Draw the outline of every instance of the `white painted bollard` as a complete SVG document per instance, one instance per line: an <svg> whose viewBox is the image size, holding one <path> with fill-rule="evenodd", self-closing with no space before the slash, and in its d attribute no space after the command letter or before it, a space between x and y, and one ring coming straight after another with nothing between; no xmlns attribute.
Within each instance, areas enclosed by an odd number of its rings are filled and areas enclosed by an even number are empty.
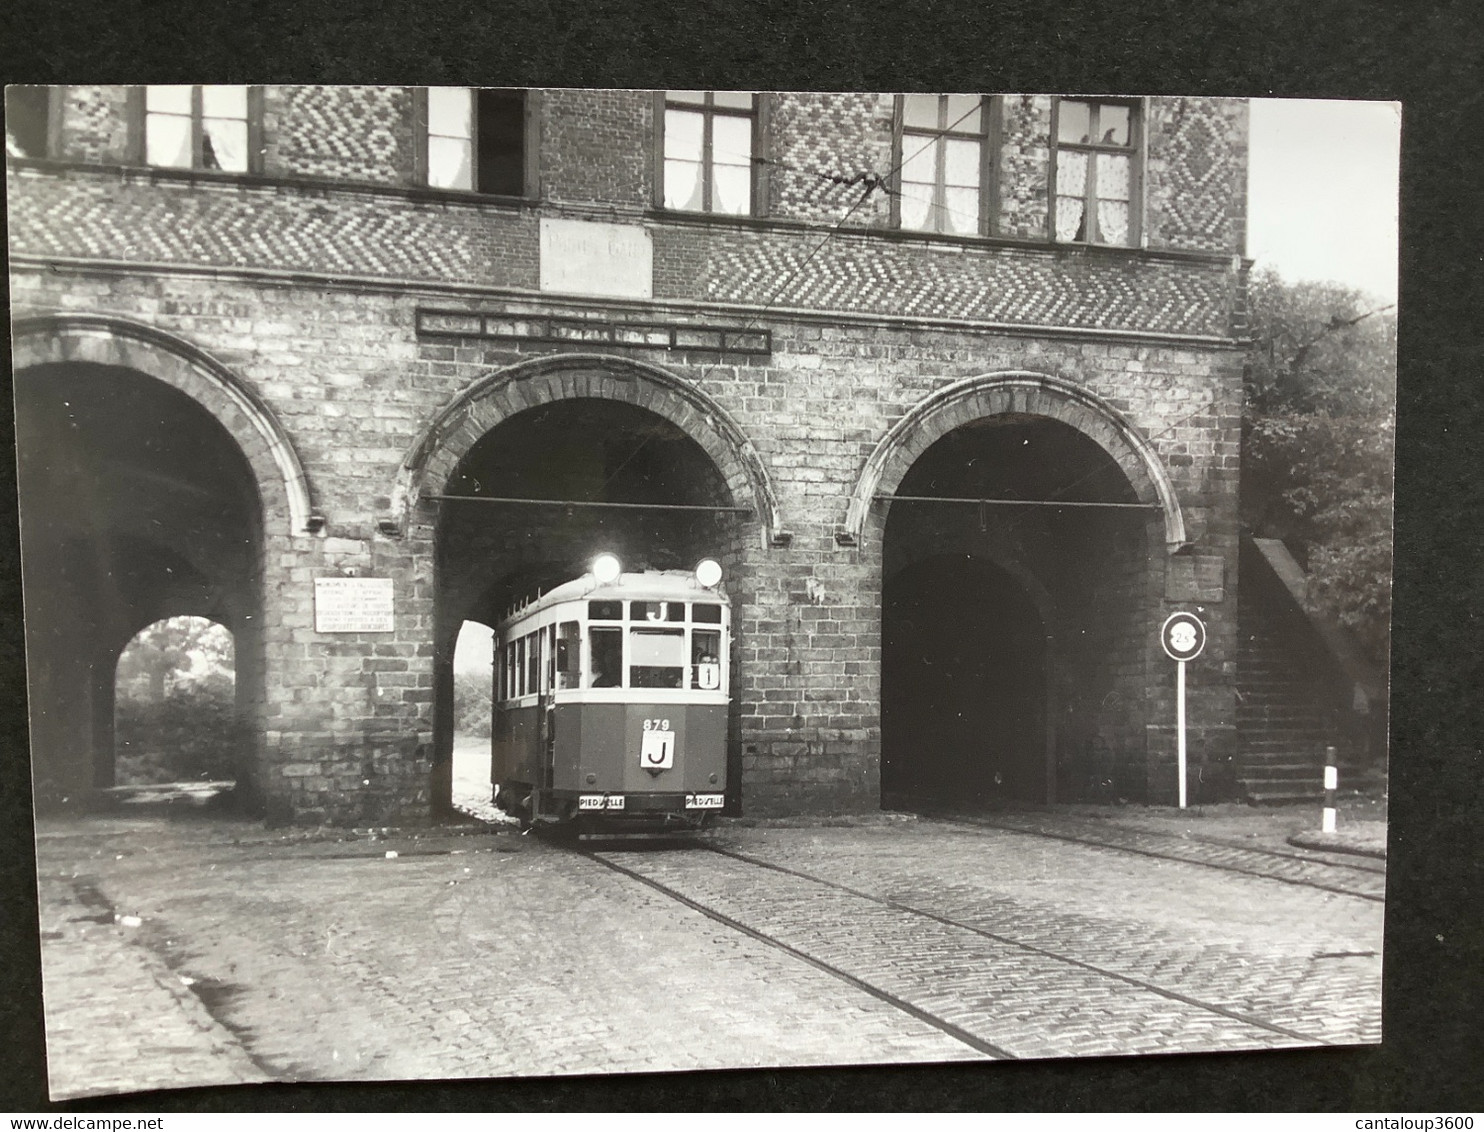
<svg viewBox="0 0 1484 1132"><path fill-rule="evenodd" d="M1326 747L1327 763L1324 772L1324 784L1325 794L1322 815L1322 833L1336 833L1336 817L1335 796L1338 773L1335 763L1336 751L1334 747Z"/></svg>

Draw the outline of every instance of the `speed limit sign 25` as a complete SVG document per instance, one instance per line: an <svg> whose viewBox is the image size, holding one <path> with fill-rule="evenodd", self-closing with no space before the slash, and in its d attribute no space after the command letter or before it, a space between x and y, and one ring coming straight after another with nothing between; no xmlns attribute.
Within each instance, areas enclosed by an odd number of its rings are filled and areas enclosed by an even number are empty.
<svg viewBox="0 0 1484 1132"><path fill-rule="evenodd" d="M1160 635L1162 647L1171 659L1182 662L1193 660L1203 651L1206 641L1206 629L1203 623L1196 615L1186 612L1177 612L1168 617L1162 627Z"/></svg>

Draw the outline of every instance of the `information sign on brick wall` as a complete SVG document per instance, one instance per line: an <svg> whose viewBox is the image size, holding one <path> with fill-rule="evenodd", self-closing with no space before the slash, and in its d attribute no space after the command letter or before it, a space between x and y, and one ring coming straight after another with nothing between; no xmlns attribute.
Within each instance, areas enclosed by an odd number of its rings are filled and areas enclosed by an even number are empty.
<svg viewBox="0 0 1484 1132"><path fill-rule="evenodd" d="M315 631L322 633L368 632L394 632L394 584L391 578L354 578L330 577L315 579Z"/></svg>
<svg viewBox="0 0 1484 1132"><path fill-rule="evenodd" d="M653 263L652 242L648 231L637 226L572 220L543 218L540 223L540 288L544 291L612 297L648 299L652 297Z"/></svg>

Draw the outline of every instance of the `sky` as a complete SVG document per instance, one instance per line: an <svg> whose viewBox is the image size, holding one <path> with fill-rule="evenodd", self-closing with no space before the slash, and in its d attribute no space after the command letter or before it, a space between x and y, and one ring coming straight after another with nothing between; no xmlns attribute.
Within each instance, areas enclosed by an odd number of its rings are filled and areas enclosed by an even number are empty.
<svg viewBox="0 0 1484 1132"><path fill-rule="evenodd" d="M1399 150L1402 112L1400 103L1347 101L1256 99L1251 101L1248 253L1258 268L1273 267L1286 281L1329 281L1360 289L1385 302L1396 301L1397 289Z"/></svg>
<svg viewBox="0 0 1484 1132"><path fill-rule="evenodd" d="M1400 104L1383 102L1257 99L1251 101L1248 253L1257 268L1272 267L1288 282L1317 281L1336 282L1366 292L1383 302L1396 301L1397 278ZM459 637L455 667L462 672L488 670L491 631L468 622Z"/></svg>

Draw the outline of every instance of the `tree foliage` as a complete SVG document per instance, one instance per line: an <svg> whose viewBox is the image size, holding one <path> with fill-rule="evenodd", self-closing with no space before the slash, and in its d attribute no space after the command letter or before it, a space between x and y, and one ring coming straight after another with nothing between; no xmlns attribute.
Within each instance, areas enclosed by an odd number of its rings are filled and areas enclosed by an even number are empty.
<svg viewBox="0 0 1484 1132"><path fill-rule="evenodd" d="M492 686L488 668L456 672L454 692L455 700L455 727L457 734L465 736L490 737L492 721Z"/></svg>
<svg viewBox="0 0 1484 1132"><path fill-rule="evenodd" d="M175 686L161 699L136 698L118 700L115 717L117 776L121 785L198 780L235 780L248 733L238 716L231 684L215 681Z"/></svg>
<svg viewBox="0 0 1484 1132"><path fill-rule="evenodd" d="M123 785L206 779L229 780L236 778L239 755L246 737L235 706L233 637L224 627L201 617L182 616L160 620L138 633L121 654L116 671L115 733L118 781Z"/></svg>
<svg viewBox="0 0 1484 1132"><path fill-rule="evenodd" d="M231 633L221 625L202 617L180 616L157 621L138 633L124 650L118 661L116 683L121 698L145 697L156 701L164 699L171 690L184 685L206 683L231 687L234 669L234 643Z"/></svg>
<svg viewBox="0 0 1484 1132"><path fill-rule="evenodd" d="M1254 332L1245 367L1246 403L1243 428L1242 521L1254 535L1282 539L1310 573L1308 601L1352 630L1375 659L1385 659L1390 617L1393 458L1395 431L1396 320L1393 309L1373 302L1360 293L1329 284L1286 284L1273 272L1258 272L1250 280L1249 299Z"/></svg>

